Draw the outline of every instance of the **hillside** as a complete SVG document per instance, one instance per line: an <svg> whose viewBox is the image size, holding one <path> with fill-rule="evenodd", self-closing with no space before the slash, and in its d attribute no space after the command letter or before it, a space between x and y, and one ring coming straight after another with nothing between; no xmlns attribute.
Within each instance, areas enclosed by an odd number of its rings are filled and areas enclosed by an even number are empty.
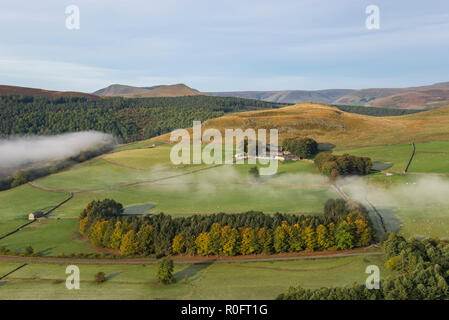
<svg viewBox="0 0 449 320"><path fill-rule="evenodd" d="M308 91L300 90L270 91L246 91L224 92L208 92L208 94L218 96L229 96L256 99L273 102L284 103L290 103L309 102L344 105L383 107L402 109L431 109L449 104L449 82L444 82L426 86L403 88L373 88L357 90L343 89L335 89Z"/></svg>
<svg viewBox="0 0 449 320"><path fill-rule="evenodd" d="M403 88L379 88L365 89L354 91L337 99L333 104L360 105L378 107L385 107L403 109L428 109L443 106L449 104L449 82L444 82L427 86Z"/></svg>
<svg viewBox="0 0 449 320"><path fill-rule="evenodd" d="M268 101L282 103L288 103L309 102L311 101L321 103L331 103L337 99L345 95L350 94L354 90L346 89L329 89L327 90L318 90L314 91L296 90L270 91L246 91L224 92L208 92L208 94L218 96L229 96Z"/></svg>
<svg viewBox="0 0 449 320"><path fill-rule="evenodd" d="M267 102L229 97L215 97L202 95L194 96L172 97L160 97L133 99L126 99L122 97L105 97L101 99L74 99L64 98L52 99L41 97L30 99L17 96L0 96L0 135L33 134L48 134L52 135L67 132L74 132L86 130L94 130L112 134L126 141L140 140L160 135L178 128L191 126L193 120L205 120L232 112L277 108L280 105Z"/></svg>
<svg viewBox="0 0 449 320"><path fill-rule="evenodd" d="M266 129L275 128L279 130L279 140L292 136L311 137L322 143L331 143L341 147L353 147L377 145L387 145L403 143L408 143L412 141L427 141L443 139L449 139L449 106L434 110L409 115L392 117L376 117L344 112L335 107L322 104L308 103L303 103L274 110L262 111L253 111L227 115L206 121L203 128L217 128L224 134L224 128L241 128ZM169 135L167 134L153 139L163 141L169 141Z"/></svg>
<svg viewBox="0 0 449 320"><path fill-rule="evenodd" d="M158 87L154 89L146 90L139 92L131 93L122 95L125 97L132 98L138 98L161 97L176 97L185 96L206 95L196 90L189 87L184 84L176 84L174 85L167 85Z"/></svg>
<svg viewBox="0 0 449 320"><path fill-rule="evenodd" d="M138 87L116 84L114 84L107 87L94 92L96 94L102 96L121 96L131 98L163 97L177 97L182 96L205 95L198 91L189 87L184 84L166 85L159 85L148 87Z"/></svg>
<svg viewBox="0 0 449 320"><path fill-rule="evenodd" d="M124 85L117 84L113 84L105 88L95 91L93 94L104 96L114 96L133 93L137 93L142 92L148 90L144 88L143 88Z"/></svg>
<svg viewBox="0 0 449 320"><path fill-rule="evenodd" d="M399 94L377 99L370 103L371 106L376 107L382 106L383 107L388 107L400 109L430 109L440 107L449 104L449 89L429 89L427 90L422 90Z"/></svg>
<svg viewBox="0 0 449 320"><path fill-rule="evenodd" d="M96 95L79 92L75 92L67 91L68 92L60 91L56 91L39 89L33 88L14 86L4 85L0 85L0 96L18 95L23 96L43 97L48 98L72 97L100 98Z"/></svg>

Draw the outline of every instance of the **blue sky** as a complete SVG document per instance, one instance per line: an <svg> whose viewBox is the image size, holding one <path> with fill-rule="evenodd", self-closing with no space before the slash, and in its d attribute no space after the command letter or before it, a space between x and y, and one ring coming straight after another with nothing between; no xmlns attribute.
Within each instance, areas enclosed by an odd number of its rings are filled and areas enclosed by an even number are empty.
<svg viewBox="0 0 449 320"><path fill-rule="evenodd" d="M402 87L449 81L449 0L408 1L398 0L270 0L235 0L217 1L213 0L107 1L56 0L46 1L0 0L0 83L58 90L73 90L91 92L113 83L143 86L160 84L183 83L203 91L303 89L390 87ZM65 26L65 7L72 4L80 8L80 30L68 30ZM365 8L372 4L380 7L380 30L367 30Z"/></svg>

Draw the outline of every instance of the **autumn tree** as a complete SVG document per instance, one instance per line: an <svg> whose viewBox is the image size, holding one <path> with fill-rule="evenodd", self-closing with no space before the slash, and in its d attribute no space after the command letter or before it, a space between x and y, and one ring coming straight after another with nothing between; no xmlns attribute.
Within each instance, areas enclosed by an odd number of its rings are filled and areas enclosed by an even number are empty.
<svg viewBox="0 0 449 320"><path fill-rule="evenodd" d="M183 235L181 234L179 234L174 237L172 245L172 252L175 254L180 254L185 252L185 240Z"/></svg>
<svg viewBox="0 0 449 320"><path fill-rule="evenodd" d="M127 255L133 255L137 253L139 248L135 232L134 230L130 230L124 235L120 246L120 250L122 254Z"/></svg>

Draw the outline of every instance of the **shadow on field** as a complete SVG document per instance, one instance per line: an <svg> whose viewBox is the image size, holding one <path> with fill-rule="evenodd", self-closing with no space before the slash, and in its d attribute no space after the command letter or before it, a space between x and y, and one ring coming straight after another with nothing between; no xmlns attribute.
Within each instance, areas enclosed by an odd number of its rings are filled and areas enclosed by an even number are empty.
<svg viewBox="0 0 449 320"><path fill-rule="evenodd" d="M45 256L49 254L50 254L52 249L56 248L56 246L52 247L50 247L42 250L40 251L39 252L40 255Z"/></svg>
<svg viewBox="0 0 449 320"><path fill-rule="evenodd" d="M329 143L318 143L318 151L321 152L331 152L336 146L335 144Z"/></svg>
<svg viewBox="0 0 449 320"><path fill-rule="evenodd" d="M174 274L175 282L181 281L182 280L186 277L191 281L195 280L199 278L199 272L206 269L211 266L214 262L208 262L206 263L198 263L190 264L189 266L182 270Z"/></svg>
<svg viewBox="0 0 449 320"><path fill-rule="evenodd" d="M376 207L382 216L385 226L387 232L395 232L399 230L401 226L401 220L396 216L394 208L390 206L376 206Z"/></svg>
<svg viewBox="0 0 449 320"><path fill-rule="evenodd" d="M8 282L6 281L0 281L0 287L6 284Z"/></svg>
<svg viewBox="0 0 449 320"><path fill-rule="evenodd" d="M120 274L122 273L120 272L117 272L110 274L105 277L106 282L107 281L110 280L114 278Z"/></svg>

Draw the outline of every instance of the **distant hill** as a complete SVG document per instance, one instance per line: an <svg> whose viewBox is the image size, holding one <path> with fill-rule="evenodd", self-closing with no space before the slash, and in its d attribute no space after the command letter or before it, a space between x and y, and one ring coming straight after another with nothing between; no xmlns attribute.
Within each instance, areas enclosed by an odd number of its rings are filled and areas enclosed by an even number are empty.
<svg viewBox="0 0 449 320"><path fill-rule="evenodd" d="M161 86L156 88L135 93L131 93L123 95L124 97L135 98L161 97L176 97L185 96L206 95L198 91L189 87L184 84L176 84L174 85L167 85Z"/></svg>
<svg viewBox="0 0 449 320"><path fill-rule="evenodd" d="M228 96L261 100L272 102L285 103L311 102L326 103L331 103L337 99L354 91L349 89L329 89L325 90L318 90L314 91L296 90L268 91L245 91L223 92L207 92L207 94L217 96Z"/></svg>
<svg viewBox="0 0 449 320"><path fill-rule="evenodd" d="M244 129L251 128L256 129L263 128L267 129L274 128L278 129L280 141L288 137L311 137L322 143L331 143L340 148L345 147L356 147L380 145L387 145L438 140L449 139L449 106L433 110L401 116L389 117L375 117L345 112L328 105L312 103L302 103L295 105L273 110L253 111L230 114L217 118L207 120L203 125L203 130L210 128L217 128L224 136L224 129L239 128ZM167 134L152 139L162 141L168 141L171 135Z"/></svg>
<svg viewBox="0 0 449 320"><path fill-rule="evenodd" d="M99 96L92 94L84 93L80 92L62 91L55 91L16 86L0 85L0 96L14 95L29 96L50 98L67 97L77 97L96 98L100 98Z"/></svg>
<svg viewBox="0 0 449 320"><path fill-rule="evenodd" d="M147 90L149 89L143 88L130 86L117 84L114 84L104 88L96 91L92 94L103 96L114 96L126 94L142 92Z"/></svg>
<svg viewBox="0 0 449 320"><path fill-rule="evenodd" d="M183 96L204 95L204 94L183 84L167 85L159 85L148 87L136 87L118 84L114 84L99 90L93 93L102 96L120 96L132 98L157 97L176 97Z"/></svg>
<svg viewBox="0 0 449 320"><path fill-rule="evenodd" d="M208 92L208 94L216 96L229 96L247 98L262 100L271 102L286 103L313 102L340 105L349 105L364 106L381 107L403 109L431 109L449 104L449 82L444 82L426 86L403 88L374 88L357 90L343 89L334 89L310 91L298 90L274 91L246 91L224 92Z"/></svg>
<svg viewBox="0 0 449 320"><path fill-rule="evenodd" d="M403 88L379 88L365 89L354 91L337 99L333 104L357 105L361 105L377 107L383 107L403 109L427 109L439 107L449 104L449 82L445 82L427 86Z"/></svg>

